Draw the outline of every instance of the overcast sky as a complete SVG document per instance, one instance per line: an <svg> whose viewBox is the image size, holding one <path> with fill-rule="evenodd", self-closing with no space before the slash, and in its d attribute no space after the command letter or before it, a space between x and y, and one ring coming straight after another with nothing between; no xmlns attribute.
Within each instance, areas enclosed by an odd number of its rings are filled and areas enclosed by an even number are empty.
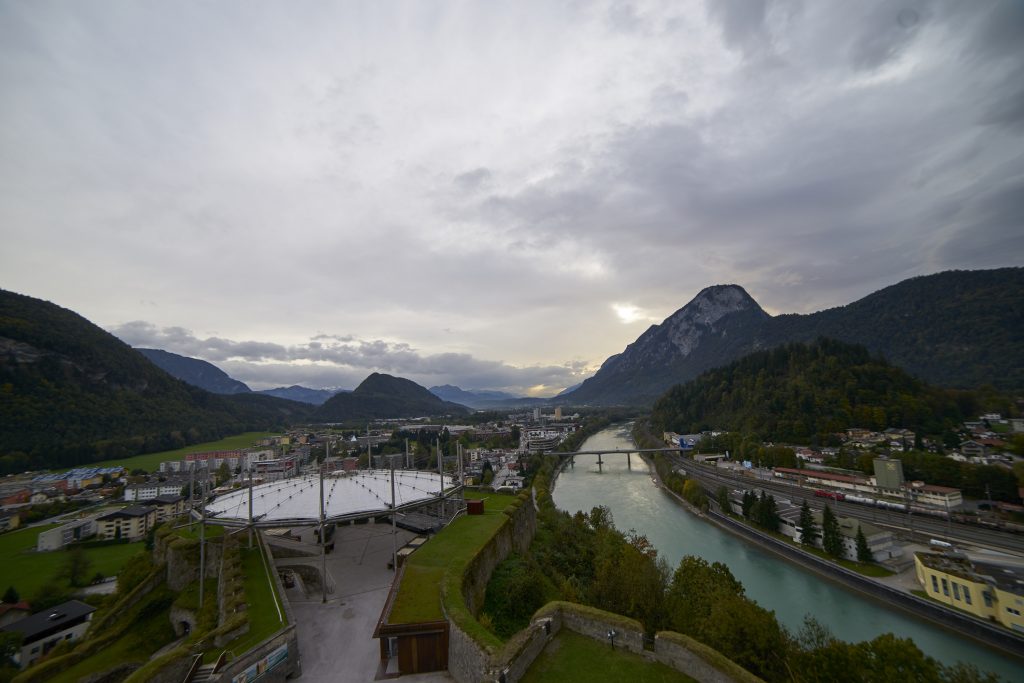
<svg viewBox="0 0 1024 683"><path fill-rule="evenodd" d="M546 396L578 381L711 284L741 284L768 312L809 312L847 303L911 276L946 270L1024 265L1024 4L1018 0L915 1L513 2L61 2L0 0L0 287L49 300L80 313L130 343L207 359L254 388L294 384L351 388L375 369L430 385L447 383Z"/></svg>

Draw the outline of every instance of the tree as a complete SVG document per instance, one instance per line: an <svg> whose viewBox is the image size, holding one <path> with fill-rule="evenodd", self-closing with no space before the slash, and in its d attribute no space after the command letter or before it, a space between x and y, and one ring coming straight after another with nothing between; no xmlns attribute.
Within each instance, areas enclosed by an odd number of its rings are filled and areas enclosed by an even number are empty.
<svg viewBox="0 0 1024 683"><path fill-rule="evenodd" d="M728 494L728 489L723 485L717 489L716 497L720 510L721 514L731 514L732 512L731 505Z"/></svg>
<svg viewBox="0 0 1024 683"><path fill-rule="evenodd" d="M856 539L857 559L861 562L873 562L874 560L873 554L869 547L861 525L858 524Z"/></svg>
<svg viewBox="0 0 1024 683"><path fill-rule="evenodd" d="M20 597L17 591L13 586L9 586L3 595L2 600L3 603L13 604L19 602Z"/></svg>
<svg viewBox="0 0 1024 683"><path fill-rule="evenodd" d="M816 540L820 535L811 510L807 501L805 499L800 511L799 522L801 529L800 543L804 545L811 546L816 546Z"/></svg>
<svg viewBox="0 0 1024 683"><path fill-rule="evenodd" d="M842 541L838 519L827 503L823 511L822 536L824 550L830 555L834 557L841 557L843 553Z"/></svg>
<svg viewBox="0 0 1024 683"><path fill-rule="evenodd" d="M219 487L231 479L231 470L226 460L222 460L221 464L216 472L215 477L216 486Z"/></svg>
<svg viewBox="0 0 1024 683"><path fill-rule="evenodd" d="M756 495L749 491L744 491L741 506L742 504L742 514L745 519L750 519L752 514L754 505L756 502Z"/></svg>
<svg viewBox="0 0 1024 683"><path fill-rule="evenodd" d="M73 546L67 553L58 575L63 578L67 579L72 586L82 586L87 584L87 577L92 566L92 561L86 554L84 550L81 546Z"/></svg>

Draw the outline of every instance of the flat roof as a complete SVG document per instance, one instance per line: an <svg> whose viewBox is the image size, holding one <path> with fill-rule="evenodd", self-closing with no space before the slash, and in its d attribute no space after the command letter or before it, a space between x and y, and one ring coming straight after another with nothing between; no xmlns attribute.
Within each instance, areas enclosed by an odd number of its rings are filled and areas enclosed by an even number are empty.
<svg viewBox="0 0 1024 683"><path fill-rule="evenodd" d="M332 522L379 515L391 511L391 470L362 470L349 472L334 472L324 476L324 503L325 521ZM252 490L252 513L254 525L264 527L317 524L320 517L320 488L318 475L305 475L254 486ZM437 500L441 493L442 481L437 473L413 470L395 470L395 509L402 510L419 507ZM243 526L248 524L249 510L249 488L242 488L219 496L206 506L207 522L229 526ZM444 495L448 496L459 488L453 478L446 475L443 479Z"/></svg>
<svg viewBox="0 0 1024 683"><path fill-rule="evenodd" d="M0 630L12 632L19 632L23 634L25 642L32 642L41 635L59 631L96 610L96 608L77 600L71 600L2 627Z"/></svg>

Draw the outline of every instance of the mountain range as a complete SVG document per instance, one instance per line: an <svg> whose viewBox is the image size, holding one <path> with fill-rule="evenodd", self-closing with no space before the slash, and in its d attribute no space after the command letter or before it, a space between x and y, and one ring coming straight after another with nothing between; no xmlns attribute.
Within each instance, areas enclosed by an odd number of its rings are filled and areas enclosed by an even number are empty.
<svg viewBox="0 0 1024 683"><path fill-rule="evenodd" d="M649 405L669 388L692 379L707 370L724 365L748 354L793 342L807 342L823 337L861 345L918 378L940 387L967 388L989 385L1005 390L1024 390L1024 268L1007 268L983 271L952 271L909 279L876 292L853 303L815 313L770 316L739 285L718 285L707 288L660 324L652 326L622 352L607 359L596 374L560 400L575 405Z"/></svg>
<svg viewBox="0 0 1024 683"><path fill-rule="evenodd" d="M180 355L163 350L136 347L136 351L140 352L156 365L172 376L194 386L216 394L228 394L257 393L319 406L339 390L315 389L295 385L262 390L253 392L246 384L231 377L213 364L203 360Z"/></svg>

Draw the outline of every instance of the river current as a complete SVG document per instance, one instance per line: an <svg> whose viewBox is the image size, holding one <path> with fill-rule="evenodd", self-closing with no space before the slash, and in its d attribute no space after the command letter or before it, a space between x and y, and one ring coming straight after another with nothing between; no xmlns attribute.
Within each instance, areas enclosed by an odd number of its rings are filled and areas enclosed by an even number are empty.
<svg viewBox="0 0 1024 683"><path fill-rule="evenodd" d="M616 454L603 456L602 472L598 471L597 456L578 456L574 466L568 467L559 475L552 496L557 507L572 513L602 505L610 508L616 525L622 531L633 529L647 536L673 569L684 555L697 555L711 562L723 562L744 585L747 596L774 612L781 623L795 633L800 627L806 614L811 614L840 638L849 641L869 640L885 632L912 638L925 653L949 665L961 660L997 674L1009 681L1024 681L1024 667L1014 660L999 655L960 636L865 599L742 540L689 513L656 485L645 462L637 455ZM635 448L628 426L612 426L590 437L579 450Z"/></svg>

